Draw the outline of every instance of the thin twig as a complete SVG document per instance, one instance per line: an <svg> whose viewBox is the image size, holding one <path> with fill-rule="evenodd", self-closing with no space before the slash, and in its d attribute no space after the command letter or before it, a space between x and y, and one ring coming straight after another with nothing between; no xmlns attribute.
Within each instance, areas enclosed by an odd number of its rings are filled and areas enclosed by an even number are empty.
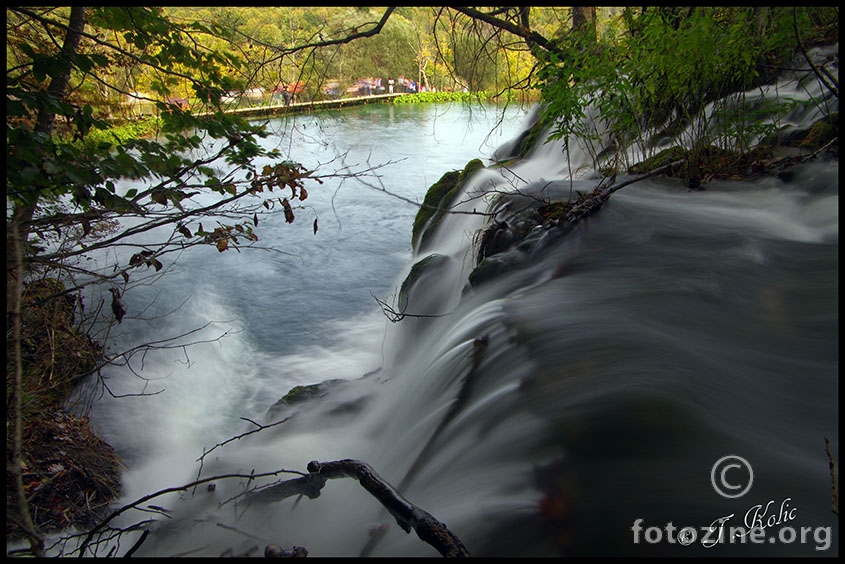
<svg viewBox="0 0 845 564"><path fill-rule="evenodd" d="M377 297L371 292L371 296L375 299L380 306L384 314L391 322L396 323L407 317L416 318L434 318L449 316L452 313L438 314L413 314L402 312L398 312L392 307L382 300Z"/></svg>
<svg viewBox="0 0 845 564"><path fill-rule="evenodd" d="M826 452L829 460L829 467L832 485L832 491L831 508L833 513L838 516L838 500L836 483L835 464L830 448L830 443L829 439L825 437Z"/></svg>
<svg viewBox="0 0 845 564"><path fill-rule="evenodd" d="M259 477L276 476L282 473L300 473L298 472L284 469L280 469L275 471L265 473L245 475L246 474L229 474L214 476L202 479L180 486L168 488L146 495L129 504L123 506L113 512L97 525L90 530L79 549L79 556L84 556L86 551L94 536L97 532L103 530L113 520L124 513L154 498L170 493L185 491L197 485L201 484L229 478L246 478L251 480Z"/></svg>

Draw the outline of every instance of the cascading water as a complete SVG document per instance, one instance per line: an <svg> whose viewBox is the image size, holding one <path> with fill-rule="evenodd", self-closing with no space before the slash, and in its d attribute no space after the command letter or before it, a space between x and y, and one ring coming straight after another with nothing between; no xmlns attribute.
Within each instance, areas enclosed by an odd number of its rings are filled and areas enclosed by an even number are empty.
<svg viewBox="0 0 845 564"><path fill-rule="evenodd" d="M547 144L505 168L489 166L466 178L453 213L443 217L398 277L391 294L397 298L404 280L402 320L391 325L379 311L326 325L343 336L330 345L267 351L246 315L239 333L182 359L194 366L167 381L168 394L145 399L162 416L153 419L114 400L97 420L127 460L124 501L197 478L201 454L231 437L256 428L239 417L267 425L289 416L286 422L217 447L203 459L201 476L305 469L309 460L364 460L413 503L433 514L461 538L474 556L838 554L837 518L831 512L831 481L824 438L838 454L838 162L816 158L793 168L787 178L762 175L753 181L713 181L701 192L689 192L678 180L650 178L621 189L601 211L567 231L540 226L490 253L487 273L475 271L479 229L490 225L486 205L495 200L503 239L522 229L523 209L597 185L590 152L572 149L568 162L559 145ZM376 556L432 556L435 550L398 528L381 506L352 480L330 480L320 497L260 505L228 501L246 488L244 481L222 480L214 488L171 494L153 502L168 509L137 554L150 555L245 553L268 544L305 546L312 556L355 556L364 548L374 527L391 525L366 553ZM731 499L716 494L710 477L713 464L727 455L740 456L753 467L753 485L746 495ZM724 542L708 549L700 530L721 519L729 526L740 526L757 514L774 543ZM185 314L186 327L236 316L237 303L219 299L220 289L208 280L207 302ZM273 264L242 264L252 269L254 285L296 291ZM291 387L333 380L308 401L273 403ZM688 547L674 536L683 527L694 527L698 540ZM798 532L793 540L774 538L788 524ZM507 160L511 144L504 145L490 161ZM164 365L146 368L144 374L174 371ZM804 114L796 125L807 127L817 116ZM141 519L135 513L114 524L123 526ZM726 474L739 482L739 469Z"/></svg>

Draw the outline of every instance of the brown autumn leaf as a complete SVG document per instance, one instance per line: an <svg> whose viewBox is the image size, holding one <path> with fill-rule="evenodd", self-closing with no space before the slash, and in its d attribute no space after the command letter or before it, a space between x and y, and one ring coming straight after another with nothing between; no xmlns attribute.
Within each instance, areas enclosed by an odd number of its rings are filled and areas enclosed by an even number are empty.
<svg viewBox="0 0 845 564"><path fill-rule="evenodd" d="M289 202L287 198L286 198L281 202L284 209L284 213L285 217L287 223L292 223L294 220L294 215L291 207Z"/></svg>
<svg viewBox="0 0 845 564"><path fill-rule="evenodd" d="M219 252L222 252L228 249L228 239L226 238L220 238L219 240L218 238L216 245Z"/></svg>

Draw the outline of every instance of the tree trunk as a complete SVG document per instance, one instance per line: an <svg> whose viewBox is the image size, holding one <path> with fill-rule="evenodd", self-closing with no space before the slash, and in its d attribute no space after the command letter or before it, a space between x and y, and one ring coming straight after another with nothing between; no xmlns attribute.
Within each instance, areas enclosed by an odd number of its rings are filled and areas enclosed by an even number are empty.
<svg viewBox="0 0 845 564"><path fill-rule="evenodd" d="M56 99L63 99L66 95L67 88L73 66L73 57L78 51L78 47L85 24L85 7L73 6L71 10L68 28L60 55L62 65L60 71L52 76L50 84L47 91L50 96ZM37 119L35 130L39 132L48 134L52 131L53 123L55 119L55 112L42 108L39 112Z"/></svg>
<svg viewBox="0 0 845 564"><path fill-rule="evenodd" d="M22 408L23 364L21 350L21 327L23 286L26 272L25 259L29 228L39 197L39 190L36 186L24 203L17 204L7 227L7 327L11 327L14 381L9 402L9 436L11 447L7 468L13 476L13 485L21 527L28 537L33 554L38 557L43 556L43 540L36 530L27 504L22 475L23 433ZM50 96L59 100L65 98L73 65L73 58L77 51L85 23L85 7L75 6L71 8L68 30L60 54L61 66L59 71L53 75L47 91ZM55 111L45 108L40 108L34 127L35 131L49 135L52 131L55 120Z"/></svg>
<svg viewBox="0 0 845 564"><path fill-rule="evenodd" d="M573 16L572 30L577 33L593 39L597 38L596 29L596 7L582 6L576 6L572 8L572 18Z"/></svg>

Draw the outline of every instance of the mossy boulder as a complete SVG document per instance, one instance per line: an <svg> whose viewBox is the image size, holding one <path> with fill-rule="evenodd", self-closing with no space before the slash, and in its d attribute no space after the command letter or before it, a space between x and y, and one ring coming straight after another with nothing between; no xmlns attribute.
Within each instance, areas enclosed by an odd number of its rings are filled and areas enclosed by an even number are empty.
<svg viewBox="0 0 845 564"><path fill-rule="evenodd" d="M629 172L633 174L643 174L676 161L686 159L689 152L680 146L674 146L661 151L649 158L630 167Z"/></svg>
<svg viewBox="0 0 845 564"><path fill-rule="evenodd" d="M283 397L269 408L267 414L271 418L276 419L283 417L289 420L297 416L305 416L308 412L317 416L325 424L338 425L349 418L355 416L365 409L369 397L361 383L370 373L357 380L333 379L310 385L295 386Z"/></svg>
<svg viewBox="0 0 845 564"><path fill-rule="evenodd" d="M482 284L498 277L503 274L516 268L520 263L518 256L513 253L504 253L486 258L479 263L468 276L469 287L476 288Z"/></svg>
<svg viewBox="0 0 845 564"><path fill-rule="evenodd" d="M533 150L542 143L546 139L543 135L546 130L546 126L538 120L530 127L522 132L515 141L512 146L508 146L507 154L500 155L498 159L498 164L502 165L526 158L530 153Z"/></svg>
<svg viewBox="0 0 845 564"><path fill-rule="evenodd" d="M434 253L424 258L413 265L408 275L401 285L398 300L399 311L403 312L407 306L409 293L413 287L422 277L427 272L442 265L450 260L447 256Z"/></svg>
<svg viewBox="0 0 845 564"><path fill-rule="evenodd" d="M347 385L348 381L340 379L331 379L316 384L295 386L288 391L288 393L270 407L268 412L272 415L279 414L289 408L303 404L316 399L322 398L329 394L333 389Z"/></svg>
<svg viewBox="0 0 845 564"><path fill-rule="evenodd" d="M544 134L546 130L546 126L540 122L536 122L528 131L528 135L524 138L518 151L518 155L522 158L526 158L531 152L545 141Z"/></svg>
<svg viewBox="0 0 845 564"><path fill-rule="evenodd" d="M806 148L813 150L818 149L822 147L834 139L838 137L838 111L816 122L806 134L799 144L799 147Z"/></svg>
<svg viewBox="0 0 845 564"><path fill-rule="evenodd" d="M415 218L412 233L412 244L415 249L422 250L430 239L431 234L445 215L445 209L454 204L458 195L468 179L479 170L485 168L483 162L479 159L473 159L460 171L451 171L446 173L434 184L430 187Z"/></svg>

